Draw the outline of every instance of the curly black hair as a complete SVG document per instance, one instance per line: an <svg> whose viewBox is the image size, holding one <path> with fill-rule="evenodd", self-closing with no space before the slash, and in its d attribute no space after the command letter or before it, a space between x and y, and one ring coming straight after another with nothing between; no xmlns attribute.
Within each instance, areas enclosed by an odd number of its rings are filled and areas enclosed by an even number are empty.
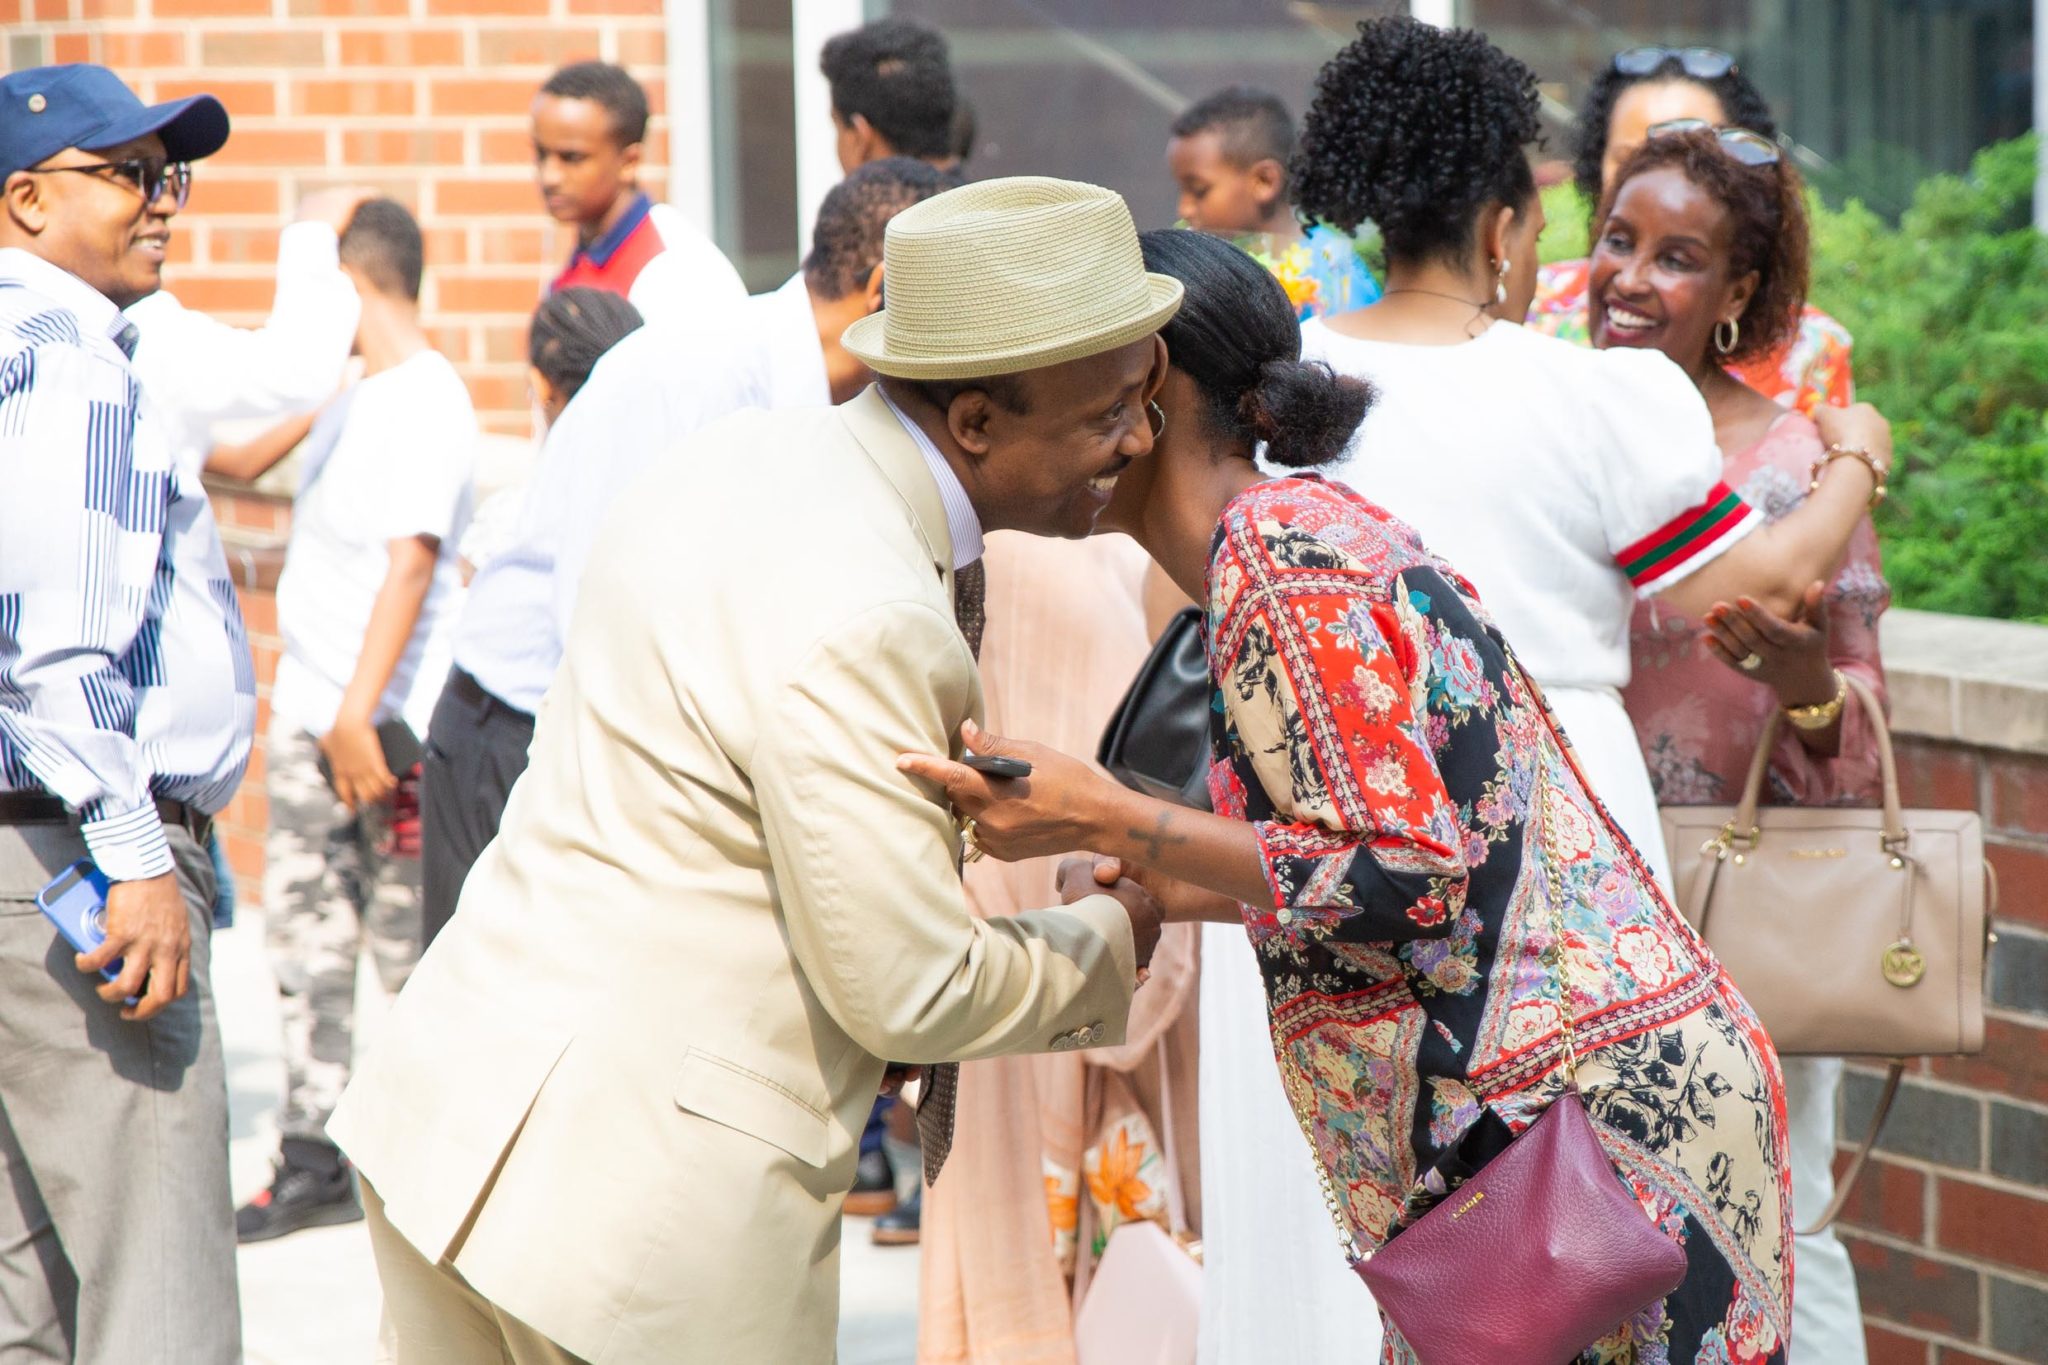
<svg viewBox="0 0 2048 1365"><path fill-rule="evenodd" d="M540 372L564 402L579 391L600 358L617 342L643 325L638 309L620 294L579 285L554 291L537 308L529 324L528 364Z"/></svg>
<svg viewBox="0 0 2048 1365"><path fill-rule="evenodd" d="M1219 435L1264 444L1269 462L1290 467L1314 467L1341 456L1373 400L1373 391L1363 380L1335 374L1327 364L1300 360L1300 331L1294 309L1282 287L1265 268L1224 240L1188 229L1162 229L1140 234L1145 268L1183 281L1183 304L1162 330L1171 365L1191 379L1204 397L1209 428Z"/></svg>
<svg viewBox="0 0 2048 1365"><path fill-rule="evenodd" d="M844 121L862 115L898 154L936 161L951 154L956 95L946 40L935 30L908 20L886 17L829 39L821 50L820 69L829 82L832 107Z"/></svg>
<svg viewBox="0 0 2048 1365"><path fill-rule="evenodd" d="M825 197L816 216L812 248L801 264L807 284L824 299L839 300L865 287L882 259L887 225L899 212L945 189L940 172L923 160L897 155L867 163L844 178Z"/></svg>
<svg viewBox="0 0 2048 1365"><path fill-rule="evenodd" d="M1720 77L1709 80L1686 74L1680 57L1674 53L1648 74L1630 75L1615 69L1611 63L1592 80L1574 123L1572 133L1574 183L1587 205L1599 204L1603 194L1602 174L1614 107L1623 93L1641 83L1689 82L1713 94L1723 108L1725 124L1745 128L1775 140L1778 130L1766 99L1737 65Z"/></svg>
<svg viewBox="0 0 2048 1365"><path fill-rule="evenodd" d="M1729 215L1732 230L1729 269L1732 277L1757 271L1758 286L1738 319L1738 342L1732 350L1715 357L1724 364L1739 364L1774 351L1795 332L1809 282L1809 231L1802 178L1787 158L1759 168L1746 165L1727 153L1713 133L1701 131L1651 138L1617 170L1613 187L1600 206L1596 222L1605 224L1623 188L1635 177L1658 169L1673 168L1722 205Z"/></svg>
<svg viewBox="0 0 2048 1365"><path fill-rule="evenodd" d="M1294 200L1303 215L1351 232L1368 219L1378 226L1390 259L1459 258L1472 247L1478 212L1490 203L1525 208L1536 191L1525 148L1540 139L1538 92L1534 72L1472 30L1434 28L1406 16L1361 21L1359 36L1322 67L1293 164Z"/></svg>

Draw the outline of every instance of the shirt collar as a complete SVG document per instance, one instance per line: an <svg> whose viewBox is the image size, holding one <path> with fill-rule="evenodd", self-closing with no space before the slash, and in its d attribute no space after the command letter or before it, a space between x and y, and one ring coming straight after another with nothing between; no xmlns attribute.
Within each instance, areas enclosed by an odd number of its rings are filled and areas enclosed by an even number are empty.
<svg viewBox="0 0 2048 1365"><path fill-rule="evenodd" d="M610 259L651 211L651 201L645 193L637 193L632 204L613 227L587 245L579 247L572 255L572 263L579 258L585 259L598 268L606 266Z"/></svg>
<svg viewBox="0 0 2048 1365"><path fill-rule="evenodd" d="M960 480L930 437L898 407L882 384L876 390L917 446L937 484L945 512L955 571L981 558L984 552L981 524Z"/></svg>
<svg viewBox="0 0 2048 1365"><path fill-rule="evenodd" d="M86 333L103 335L131 359L140 333L125 315L106 297L77 276L23 249L0 247L0 281L11 281L45 296L73 313Z"/></svg>

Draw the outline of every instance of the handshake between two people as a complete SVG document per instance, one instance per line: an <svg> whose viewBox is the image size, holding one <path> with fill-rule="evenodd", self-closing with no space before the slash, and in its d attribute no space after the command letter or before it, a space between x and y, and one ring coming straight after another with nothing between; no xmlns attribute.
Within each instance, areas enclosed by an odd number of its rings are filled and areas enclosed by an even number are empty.
<svg viewBox="0 0 2048 1365"><path fill-rule="evenodd" d="M1125 788L1089 764L1041 744L991 735L968 721L961 729L962 744L975 755L1020 759L1031 765L1028 777L998 777L941 756L908 753L898 758L899 769L938 785L968 828L971 847L1005 862L1065 854L1056 882L1063 904L1098 893L1114 897L1129 914L1140 967L1148 963L1162 924L1202 920L1241 923L1240 902L1270 897L1253 829L1246 823L1165 803Z"/></svg>

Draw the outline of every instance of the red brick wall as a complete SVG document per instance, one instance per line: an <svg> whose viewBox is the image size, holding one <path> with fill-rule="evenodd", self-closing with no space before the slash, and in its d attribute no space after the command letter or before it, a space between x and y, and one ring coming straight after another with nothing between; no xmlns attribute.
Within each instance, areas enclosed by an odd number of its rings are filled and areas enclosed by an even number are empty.
<svg viewBox="0 0 2048 1365"><path fill-rule="evenodd" d="M88 60L108 65L151 101L206 90L224 100L235 126L227 148L201 165L189 206L177 225L169 284L185 303L239 322L258 321L269 305L277 234L306 190L341 182L370 183L416 210L427 233L426 316L439 346L461 369L487 427L514 433L528 429L523 360L526 323L541 287L573 243L544 213L532 183L526 109L539 82L565 61L596 57L623 63L646 85L653 110L646 187L659 198L663 187L665 41L661 0L0 0L6 57L13 65Z"/></svg>
<svg viewBox="0 0 2048 1365"><path fill-rule="evenodd" d="M1898 756L1908 805L1977 809L1985 818L1989 855L2001 882L2002 906L1991 963L1986 1050L1976 1057L1928 1059L1912 1067L1880 1144L1843 1220L1842 1233L1858 1269L1873 1365L1959 1365L1980 1362L2048 1362L2048 757L1919 740L1906 740ZM1861 1137L1882 1069L1851 1067L1842 1126L1844 1137Z"/></svg>
<svg viewBox="0 0 2048 1365"><path fill-rule="evenodd" d="M289 499L216 484L209 490L251 644L258 689L258 710L255 742L243 782L228 806L217 816L217 830L245 904L260 905L267 813L265 740L270 714L270 695L282 649L277 620L275 589L292 512Z"/></svg>

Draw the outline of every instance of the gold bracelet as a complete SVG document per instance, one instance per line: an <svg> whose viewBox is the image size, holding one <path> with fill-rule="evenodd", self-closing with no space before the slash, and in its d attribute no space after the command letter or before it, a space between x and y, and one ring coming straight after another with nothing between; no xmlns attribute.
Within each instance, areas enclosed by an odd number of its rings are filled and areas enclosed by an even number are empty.
<svg viewBox="0 0 2048 1365"><path fill-rule="evenodd" d="M1831 670L1837 686L1834 696L1826 702L1804 705L1782 707L1784 714L1795 728L1806 731L1822 730L1835 723L1843 709L1847 693L1847 682L1839 670Z"/></svg>
<svg viewBox="0 0 2048 1365"><path fill-rule="evenodd" d="M1815 461L1812 467L1809 488L1809 495L1818 491L1827 466L1839 458L1853 458L1859 460L1869 468L1874 482L1874 488L1867 507L1874 511L1888 496L1888 471L1867 449L1830 444Z"/></svg>

